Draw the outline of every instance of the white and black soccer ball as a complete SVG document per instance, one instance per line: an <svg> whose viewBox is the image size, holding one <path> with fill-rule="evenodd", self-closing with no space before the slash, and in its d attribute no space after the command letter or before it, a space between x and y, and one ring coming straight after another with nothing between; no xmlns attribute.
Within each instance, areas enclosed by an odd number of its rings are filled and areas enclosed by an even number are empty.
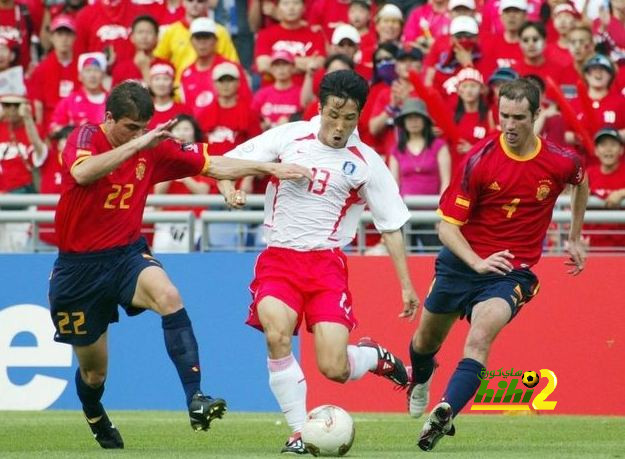
<svg viewBox="0 0 625 459"><path fill-rule="evenodd" d="M353 443L355 435L355 428L353 420L349 413L337 406L331 405L322 405L310 411L307 416L307 419L302 431L302 439L308 451L315 456L342 456L348 452Z"/></svg>

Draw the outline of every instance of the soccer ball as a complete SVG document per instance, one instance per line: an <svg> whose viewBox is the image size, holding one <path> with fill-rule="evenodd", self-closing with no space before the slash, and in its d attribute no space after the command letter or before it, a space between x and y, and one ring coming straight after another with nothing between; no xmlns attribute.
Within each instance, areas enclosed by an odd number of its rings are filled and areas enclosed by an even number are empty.
<svg viewBox="0 0 625 459"><path fill-rule="evenodd" d="M522 380L523 383L526 387L531 388L535 387L538 383L539 382L539 378L538 374L534 371L527 371L523 373Z"/></svg>
<svg viewBox="0 0 625 459"><path fill-rule="evenodd" d="M302 431L302 439L308 451L315 456L342 456L347 453L353 444L355 433L355 429L353 421L350 415L340 407L332 405L322 405L310 411L307 416L307 419Z"/></svg>

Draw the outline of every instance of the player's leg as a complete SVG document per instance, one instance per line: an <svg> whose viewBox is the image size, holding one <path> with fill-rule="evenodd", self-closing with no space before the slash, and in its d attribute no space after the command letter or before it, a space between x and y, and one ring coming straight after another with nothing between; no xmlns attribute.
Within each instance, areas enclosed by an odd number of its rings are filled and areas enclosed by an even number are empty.
<svg viewBox="0 0 625 459"><path fill-rule="evenodd" d="M204 395L201 390L201 376L198 347L191 322L184 307L178 291L165 272L160 266L148 266L141 270L137 278L133 296L131 302L134 307L151 309L162 317L162 325L166 349L170 358L175 365L185 393L191 424L194 430L206 430L210 427L210 423L213 419L222 417L226 407L225 401L219 398L215 399Z"/></svg>
<svg viewBox="0 0 625 459"><path fill-rule="evenodd" d="M83 411L96 440L104 448L109 449L125 447L122 438L119 432L111 422L100 401L104 392L104 383L106 378L108 362L107 339L107 334L103 333L94 343L84 346L72 346L78 362L75 378L77 394L81 402Z"/></svg>
<svg viewBox="0 0 625 459"><path fill-rule="evenodd" d="M420 417L424 412L429 402L429 389L436 364L435 356L456 320L459 316L459 312L449 313L434 313L423 307L419 324L412 338L409 348L409 352L412 366L411 381L408 391L409 414L413 417Z"/></svg>

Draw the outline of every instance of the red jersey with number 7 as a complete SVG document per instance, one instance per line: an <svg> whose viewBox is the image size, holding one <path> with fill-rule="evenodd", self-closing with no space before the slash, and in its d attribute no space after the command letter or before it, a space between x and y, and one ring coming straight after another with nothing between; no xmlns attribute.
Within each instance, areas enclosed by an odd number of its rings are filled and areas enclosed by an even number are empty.
<svg viewBox="0 0 625 459"><path fill-rule="evenodd" d="M162 141L157 147L140 151L106 176L86 186L79 185L71 174L72 169L88 158L114 149L99 125L87 124L73 131L69 137L62 155L62 191L55 218L59 250L63 252L86 252L97 251L130 244L140 237L142 218L147 196L155 183L196 175L207 171L210 163L207 144L179 144L171 140Z"/></svg>
<svg viewBox="0 0 625 459"><path fill-rule="evenodd" d="M461 231L474 251L481 257L485 258L496 252L508 249L515 257L511 262L516 269L530 267L539 261L542 251L542 246L552 215L552 211L558 196L568 184L576 185L582 182L585 172L581 158L572 151L540 138L534 152L523 156L516 155L506 147L503 135L497 134L478 144L470 153L452 179L451 183L440 199L438 213L445 221L461 226Z"/></svg>

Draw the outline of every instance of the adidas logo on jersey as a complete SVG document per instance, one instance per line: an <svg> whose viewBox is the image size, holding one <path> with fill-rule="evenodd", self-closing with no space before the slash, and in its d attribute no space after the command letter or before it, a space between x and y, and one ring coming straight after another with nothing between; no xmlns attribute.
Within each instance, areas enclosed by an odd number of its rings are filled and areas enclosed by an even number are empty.
<svg viewBox="0 0 625 459"><path fill-rule="evenodd" d="M498 181L495 181L491 183L488 188L491 190L496 191L500 191L501 188L497 182Z"/></svg>

